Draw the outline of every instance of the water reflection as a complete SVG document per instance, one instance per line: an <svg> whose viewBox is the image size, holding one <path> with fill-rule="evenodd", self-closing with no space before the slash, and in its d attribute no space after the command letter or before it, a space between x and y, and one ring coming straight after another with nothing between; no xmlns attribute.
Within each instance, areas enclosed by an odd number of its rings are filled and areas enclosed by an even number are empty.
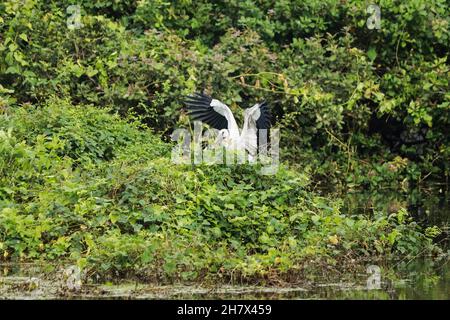
<svg viewBox="0 0 450 320"><path fill-rule="evenodd" d="M442 231L441 235L434 239L444 250L449 251L450 237L449 227L450 217L450 199L448 187L440 186L434 186L429 188L412 190L409 194L391 192L369 193L356 193L348 194L345 199L344 211L350 214L371 214L376 211L392 213L397 211L401 208L406 208L413 218L423 227L438 226ZM395 299L450 299L450 265L448 255L439 259L423 257L412 261L404 261L396 265L395 269L396 273L400 278L391 282L388 287L378 292L370 292L355 290L348 292L340 292L336 294L335 298L354 298L369 299L373 298L380 299L384 298Z"/></svg>
<svg viewBox="0 0 450 320"><path fill-rule="evenodd" d="M67 292L59 279L46 277L39 278L42 272L35 274L39 268L34 267L32 272L26 266L21 270L14 267L15 272L5 277L0 277L0 298L7 299L165 299L433 299L448 300L450 291L450 271L448 260L429 260L425 259L399 265L393 279L391 275L383 275L380 289L370 291L366 285L367 274L353 274L346 275L346 279L322 280L318 280L303 287L266 287L244 286L221 286L214 288L193 285L154 286L141 283L103 284L86 284L80 292Z"/></svg>

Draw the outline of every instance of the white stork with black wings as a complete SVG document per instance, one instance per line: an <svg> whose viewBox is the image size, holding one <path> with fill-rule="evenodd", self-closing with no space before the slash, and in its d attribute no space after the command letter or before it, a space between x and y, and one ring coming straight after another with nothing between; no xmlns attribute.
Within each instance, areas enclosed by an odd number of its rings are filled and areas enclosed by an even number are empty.
<svg viewBox="0 0 450 320"><path fill-rule="evenodd" d="M188 110L188 114L195 120L201 121L218 130L223 146L228 149L247 150L249 157L249 161L253 161L257 155L258 145L258 129L270 129L270 112L268 106L265 102L255 104L253 107L244 110L244 124L241 133L233 114L229 107L220 101L201 93L196 93L187 97L185 101Z"/></svg>

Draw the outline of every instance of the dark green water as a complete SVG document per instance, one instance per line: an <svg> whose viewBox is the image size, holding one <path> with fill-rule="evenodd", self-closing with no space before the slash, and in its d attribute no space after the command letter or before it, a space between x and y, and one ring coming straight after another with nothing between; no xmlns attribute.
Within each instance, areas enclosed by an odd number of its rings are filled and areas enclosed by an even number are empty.
<svg viewBox="0 0 450 320"><path fill-rule="evenodd" d="M444 186L435 186L427 189L415 190L406 195L393 192L348 194L345 203L346 211L351 214L369 214L375 211L394 212L401 207L406 207L415 220L422 226L437 226L442 230L442 234L435 239L447 254L439 259L423 257L406 261L399 261L394 269L400 278L386 280L379 290L352 290L335 292L330 295L324 294L325 298L362 299L450 299L450 264L449 260L450 246L450 231L449 227L450 217L450 193Z"/></svg>

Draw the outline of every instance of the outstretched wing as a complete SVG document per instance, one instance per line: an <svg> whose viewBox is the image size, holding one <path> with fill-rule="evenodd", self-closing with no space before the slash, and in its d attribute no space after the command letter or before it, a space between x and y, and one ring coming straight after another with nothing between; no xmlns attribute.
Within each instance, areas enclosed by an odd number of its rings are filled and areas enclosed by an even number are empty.
<svg viewBox="0 0 450 320"><path fill-rule="evenodd" d="M256 155L257 149L261 142L260 139L259 130L264 129L269 129L271 125L270 120L270 110L266 102L256 104L252 107L246 110L244 120L244 124L243 135L246 148L250 155ZM262 143L267 144L267 137Z"/></svg>
<svg viewBox="0 0 450 320"><path fill-rule="evenodd" d="M227 110L231 113L228 107L219 101L208 96L202 93L194 93L194 94L187 96L184 102L188 110L188 114L195 120L201 121L219 130L224 129L228 129L228 121L225 115Z"/></svg>
<svg viewBox="0 0 450 320"><path fill-rule="evenodd" d="M257 129L269 129L271 125L271 121L270 123L271 118L270 109L268 105L264 100L262 103L258 104L259 106L258 108L259 112L259 117L255 119ZM257 117L258 113L254 113L255 117L256 115Z"/></svg>

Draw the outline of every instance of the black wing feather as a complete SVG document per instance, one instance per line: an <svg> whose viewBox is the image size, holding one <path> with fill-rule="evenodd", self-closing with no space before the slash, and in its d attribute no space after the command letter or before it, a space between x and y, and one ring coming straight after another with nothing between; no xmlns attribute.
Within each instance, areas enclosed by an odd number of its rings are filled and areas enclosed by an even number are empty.
<svg viewBox="0 0 450 320"><path fill-rule="evenodd" d="M202 93L194 93L193 95L187 96L184 102L188 110L188 114L192 117L193 120L198 120L208 124L208 125L219 130L228 128L228 123L225 117L215 111L211 104L212 98Z"/></svg>
<svg viewBox="0 0 450 320"><path fill-rule="evenodd" d="M261 152L260 148L264 147L261 144L260 138L261 132L258 130L263 129L270 129L271 125L271 115L269 107L265 101L260 104L259 110L260 108L260 116L256 122L256 126L258 131L257 138L257 143L259 152ZM264 140L264 145L266 145L265 148L267 148L267 144L269 144L269 139L271 138L267 136ZM263 152L267 152L267 149L261 149L266 151ZM264 133L268 135L268 132Z"/></svg>
<svg viewBox="0 0 450 320"><path fill-rule="evenodd" d="M261 103L259 108L261 113L259 118L256 122L257 129L269 129L271 125L270 120L271 120L271 116L269 107L265 101Z"/></svg>

